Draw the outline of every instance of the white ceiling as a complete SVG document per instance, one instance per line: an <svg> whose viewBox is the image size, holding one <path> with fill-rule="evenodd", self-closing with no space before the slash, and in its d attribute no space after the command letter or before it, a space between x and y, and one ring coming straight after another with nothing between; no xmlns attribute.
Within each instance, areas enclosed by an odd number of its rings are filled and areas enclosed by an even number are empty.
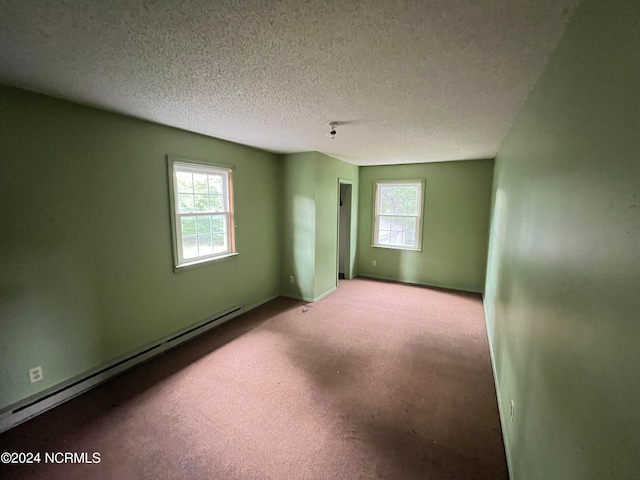
<svg viewBox="0 0 640 480"><path fill-rule="evenodd" d="M176 127L277 152L319 151L358 165L406 163L486 158L492 159L560 36L578 0L173 0L0 0L0 82ZM333 141L326 136L330 119L344 122Z"/></svg>

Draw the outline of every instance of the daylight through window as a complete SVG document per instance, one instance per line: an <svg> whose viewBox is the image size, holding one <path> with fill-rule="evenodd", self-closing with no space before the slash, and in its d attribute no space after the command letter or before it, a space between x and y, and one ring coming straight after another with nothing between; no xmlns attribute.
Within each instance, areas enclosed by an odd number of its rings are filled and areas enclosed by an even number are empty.
<svg viewBox="0 0 640 480"><path fill-rule="evenodd" d="M176 265L178 267L209 260L234 253L232 187L231 169L190 163L172 162L174 226Z"/></svg>
<svg viewBox="0 0 640 480"><path fill-rule="evenodd" d="M376 183L374 242L375 246L404 249L420 249L420 241L422 208L423 180L387 183L381 182Z"/></svg>

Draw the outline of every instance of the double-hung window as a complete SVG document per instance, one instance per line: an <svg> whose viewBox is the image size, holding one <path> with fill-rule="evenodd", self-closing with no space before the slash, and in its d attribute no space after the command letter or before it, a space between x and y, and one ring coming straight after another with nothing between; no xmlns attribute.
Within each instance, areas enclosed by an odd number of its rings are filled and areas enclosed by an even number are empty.
<svg viewBox="0 0 640 480"><path fill-rule="evenodd" d="M188 162L169 158L172 199L171 197L175 264L177 268L212 260L235 253L232 184L232 172L230 168Z"/></svg>
<svg viewBox="0 0 640 480"><path fill-rule="evenodd" d="M406 181L376 181L375 190L374 246L390 248L416 250L421 249L422 214L424 180L408 180Z"/></svg>

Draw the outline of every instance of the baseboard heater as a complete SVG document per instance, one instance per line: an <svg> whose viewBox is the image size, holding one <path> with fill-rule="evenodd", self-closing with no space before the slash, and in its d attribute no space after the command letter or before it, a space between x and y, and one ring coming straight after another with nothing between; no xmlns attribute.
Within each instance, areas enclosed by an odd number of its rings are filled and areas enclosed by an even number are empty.
<svg viewBox="0 0 640 480"><path fill-rule="evenodd" d="M115 376L120 374L171 349L232 319L243 312L244 306L240 305L219 314L196 325L187 328L153 343L108 365L104 366L46 390L9 407L0 413L0 433L20 424L93 388Z"/></svg>

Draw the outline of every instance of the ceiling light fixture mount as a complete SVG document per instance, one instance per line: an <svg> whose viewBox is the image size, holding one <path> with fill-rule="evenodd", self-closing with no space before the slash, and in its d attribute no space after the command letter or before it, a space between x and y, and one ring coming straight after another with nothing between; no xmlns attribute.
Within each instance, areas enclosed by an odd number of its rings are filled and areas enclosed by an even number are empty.
<svg viewBox="0 0 640 480"><path fill-rule="evenodd" d="M336 122L329 122L330 131L329 132L327 135L330 139L335 139L336 133L336 129L338 125L338 123Z"/></svg>

